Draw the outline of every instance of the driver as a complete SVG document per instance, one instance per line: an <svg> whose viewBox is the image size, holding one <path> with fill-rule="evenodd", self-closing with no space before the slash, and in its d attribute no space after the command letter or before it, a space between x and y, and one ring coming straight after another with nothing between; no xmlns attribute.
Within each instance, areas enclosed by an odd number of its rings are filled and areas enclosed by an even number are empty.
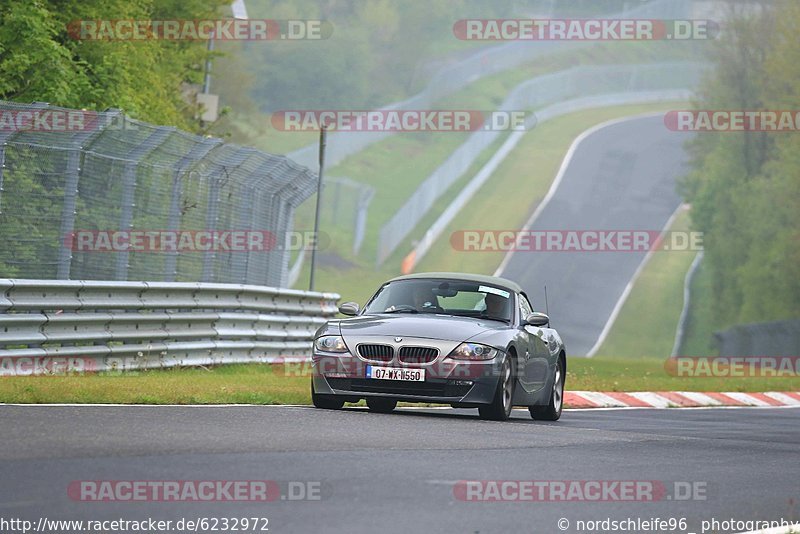
<svg viewBox="0 0 800 534"><path fill-rule="evenodd" d="M507 318L507 306L509 299L493 293L487 293L484 300L486 306L485 310L485 314L492 317Z"/></svg>
<svg viewBox="0 0 800 534"><path fill-rule="evenodd" d="M417 310L421 310L427 308L438 307L433 302L433 297L431 291L426 287L422 286L414 287L413 294L413 302L414 306Z"/></svg>

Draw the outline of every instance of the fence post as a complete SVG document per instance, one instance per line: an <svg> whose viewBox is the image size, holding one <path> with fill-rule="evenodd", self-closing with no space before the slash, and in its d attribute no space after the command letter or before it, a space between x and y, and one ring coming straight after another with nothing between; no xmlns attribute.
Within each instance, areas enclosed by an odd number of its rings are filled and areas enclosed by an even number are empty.
<svg viewBox="0 0 800 534"><path fill-rule="evenodd" d="M78 146L69 150L65 172L64 197L60 220L59 249L56 279L70 280L70 274L72 257L71 240L66 238L74 232L79 183L81 172L81 157L89 146L102 134L105 129L114 119L122 117L122 113L117 110L111 110L98 115L104 119L97 121L97 130L76 136L74 144ZM49 107L47 104L39 107Z"/></svg>
<svg viewBox="0 0 800 534"><path fill-rule="evenodd" d="M167 230L174 231L179 230L180 220L180 200L183 176L187 170L207 156L211 151L223 142L219 139L204 139L192 148L173 168L172 187L170 197L170 208L168 216ZM177 275L177 259L179 252L175 250L167 254L164 265L164 281L174 281Z"/></svg>
<svg viewBox="0 0 800 534"><path fill-rule="evenodd" d="M126 162L123 175L123 188L121 200L121 208L119 228L121 232L131 231L133 224L133 210L135 206L135 199L136 179L139 163L161 143L162 143L169 133L169 129L157 129L135 149L131 151L129 157L130 161ZM130 251L127 249L117 252L115 275L116 280L125 281L128 276Z"/></svg>

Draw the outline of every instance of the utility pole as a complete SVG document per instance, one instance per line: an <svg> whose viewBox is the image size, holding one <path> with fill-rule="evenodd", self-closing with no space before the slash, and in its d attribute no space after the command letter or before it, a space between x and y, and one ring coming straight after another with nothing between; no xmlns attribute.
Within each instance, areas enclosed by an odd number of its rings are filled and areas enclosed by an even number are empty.
<svg viewBox="0 0 800 534"><path fill-rule="evenodd" d="M313 291L314 289L316 254L319 242L318 235L321 201L323 186L324 165L326 142L326 133L325 124L320 129L319 150L319 162L318 183L316 204L314 224L314 244L312 251L310 268L309 291Z"/></svg>

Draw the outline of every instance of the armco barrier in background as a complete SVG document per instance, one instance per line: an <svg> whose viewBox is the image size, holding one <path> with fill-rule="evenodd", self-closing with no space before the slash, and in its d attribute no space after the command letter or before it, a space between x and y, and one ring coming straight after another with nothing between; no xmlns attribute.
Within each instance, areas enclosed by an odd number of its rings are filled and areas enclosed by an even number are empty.
<svg viewBox="0 0 800 534"><path fill-rule="evenodd" d="M708 66L700 62L666 62L649 64L581 66L533 78L518 85L498 108L502 110L536 110L536 121L541 122L562 114L582 109L632 103L653 102L688 97ZM380 230L377 245L377 264L381 265L404 241L437 201L471 166L490 145L502 134L498 131L479 131L474 133L460 146L423 182ZM509 137L519 139L521 132L513 132ZM417 262L425 252L417 251Z"/></svg>
<svg viewBox="0 0 800 534"><path fill-rule="evenodd" d="M192 283L74 281L0 279L0 376L11 376L89 371L102 371L257 362L278 362L309 359L313 337L317 328L337 313L338 294L302 291L249 285Z"/></svg>
<svg viewBox="0 0 800 534"><path fill-rule="evenodd" d="M458 214L492 176L495 171L520 141L526 131L519 131L511 134L472 179L467 183L456 197L426 231L422 237L414 246L411 252L406 255L401 264L401 273L410 274ZM624 93L581 98L558 103L540 110L536 115L537 124L565 114L585 109L637 103L647 103L689 99L693 94L687 90L672 90L670 91L652 91L632 93Z"/></svg>
<svg viewBox="0 0 800 534"><path fill-rule="evenodd" d="M512 41L501 44L483 47L454 63L443 68L434 75L425 89L408 99L385 106L382 110L430 109L439 100L481 79L519 66L527 62L572 48L595 45L593 41L569 41L565 42L553 41ZM653 0L646 2L628 2L630 8L620 12L602 16L607 19L684 19L693 15L693 3L689 0ZM331 134L328 138L326 162L332 168L348 157L394 134L388 131L374 132L344 132ZM315 143L287 154L291 160L315 169L319 149Z"/></svg>
<svg viewBox="0 0 800 534"><path fill-rule="evenodd" d="M740 357L751 356L800 356L800 320L787 320L759 323L743 324L734 326L725 331L714 333L720 355Z"/></svg>
<svg viewBox="0 0 800 534"><path fill-rule="evenodd" d="M100 112L67 109L41 103L25 104L0 101L0 277L57 279L197 281L285 286L289 255L284 246L235 254L225 250L140 252L126 249L100 255L72 249L69 238L75 230L135 232L157 230L168 234L191 231L260 231L282 238L290 233L295 208L317 190L317 174L281 156L132 119L115 110Z"/></svg>

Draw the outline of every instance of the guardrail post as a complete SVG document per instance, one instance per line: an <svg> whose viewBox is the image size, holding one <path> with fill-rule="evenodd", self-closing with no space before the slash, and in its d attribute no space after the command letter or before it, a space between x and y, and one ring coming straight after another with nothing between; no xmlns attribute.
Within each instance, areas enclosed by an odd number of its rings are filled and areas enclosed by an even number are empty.
<svg viewBox="0 0 800 534"><path fill-rule="evenodd" d="M5 166L5 155L7 143L4 139L0 147L0 214L2 214L2 210L3 192L4 192L3 185Z"/></svg>

